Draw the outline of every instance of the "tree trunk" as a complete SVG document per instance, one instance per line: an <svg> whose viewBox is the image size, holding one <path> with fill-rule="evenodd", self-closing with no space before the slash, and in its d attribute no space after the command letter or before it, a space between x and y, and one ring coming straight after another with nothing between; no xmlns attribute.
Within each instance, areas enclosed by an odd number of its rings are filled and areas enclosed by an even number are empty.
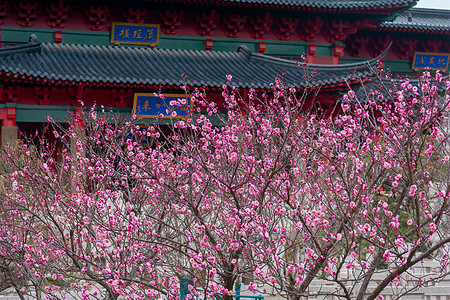
<svg viewBox="0 0 450 300"><path fill-rule="evenodd" d="M119 296L120 295L111 291L108 291L106 297L106 299L104 300L117 300Z"/></svg>
<svg viewBox="0 0 450 300"><path fill-rule="evenodd" d="M300 296L295 294L296 295L288 295L288 300L300 300Z"/></svg>
<svg viewBox="0 0 450 300"><path fill-rule="evenodd" d="M380 253L379 251L373 261L373 267L367 272L363 282L358 293L356 300L363 300L364 298L365 293L370 282L374 273L376 268L380 262L382 257L381 251Z"/></svg>
<svg viewBox="0 0 450 300"><path fill-rule="evenodd" d="M225 300L233 300L234 289L235 276L231 275L225 278L224 279L225 282L224 287L228 290L229 290L233 291L233 293L230 297L230 295L225 295L224 293L223 298Z"/></svg>

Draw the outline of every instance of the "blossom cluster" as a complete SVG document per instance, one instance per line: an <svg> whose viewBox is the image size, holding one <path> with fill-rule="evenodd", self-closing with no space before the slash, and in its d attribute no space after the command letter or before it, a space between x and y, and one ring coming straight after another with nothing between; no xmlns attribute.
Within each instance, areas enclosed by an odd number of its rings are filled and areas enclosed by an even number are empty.
<svg viewBox="0 0 450 300"><path fill-rule="evenodd" d="M2 157L9 170L1 176L3 206L0 210L0 262L5 261L49 298L64 298L71 294L84 299L100 297L135 299L179 298L181 282L187 282L187 297L231 299L236 281L249 281L248 290L257 293L269 287L278 294L293 298L309 295L309 287L315 279L323 279L336 283L335 295L349 296L352 292L368 293L368 299L375 299L387 287L408 276L408 270L425 259L436 256L441 268L426 276L440 278L448 271L448 246L450 235L446 226L450 188L448 133L444 125L450 85L440 74L425 73L417 84L409 80L382 80L380 90L361 95L349 90L336 105L326 110L318 108L314 95L284 86L281 79L277 79L270 92L259 93L251 88L244 98L232 84L232 75L226 76L232 85L223 87L224 107L208 100L203 90L197 89L191 93L191 103L183 98L168 104L169 122L159 117L144 126L136 116L126 122L101 108L93 108L85 112L82 127L79 121L68 127L51 119L52 133L58 144L52 144L42 137L38 144L23 142ZM373 291L352 289L359 284L367 288L373 274L385 271L385 277ZM173 106L192 108L186 118L174 114ZM18 293L25 293L27 289L18 287Z"/></svg>

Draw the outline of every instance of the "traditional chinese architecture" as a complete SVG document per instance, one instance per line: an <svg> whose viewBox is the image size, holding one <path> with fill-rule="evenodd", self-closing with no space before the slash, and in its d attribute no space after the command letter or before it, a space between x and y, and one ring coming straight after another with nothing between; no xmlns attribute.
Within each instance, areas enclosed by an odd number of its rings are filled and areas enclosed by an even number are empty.
<svg viewBox="0 0 450 300"><path fill-rule="evenodd" d="M244 92L250 88L265 91L276 76L283 76L288 84L296 86L299 91L305 88L304 71L295 61L305 54L317 76L309 78L308 84L322 86L319 100L325 107L335 101L348 83L356 83L369 77L377 59L383 59L385 66L398 73L411 73L426 67L447 70L448 64L450 18L447 11L412 8L417 0L342 1L271 0L226 0L216 1L194 0L131 0L121 4L113 4L102 0L88 1L59 0L37 1L0 1L0 117L2 121L2 141L10 141L17 137L17 125L24 131L41 126L48 116L62 118L79 106L80 98L88 107L95 103L129 115L134 107L140 114L151 115L163 112L157 99L150 96L158 90L175 95L184 92L180 87L187 83L206 87L212 98L220 102L220 88L226 81L225 75L233 75L233 83ZM383 53L392 41L393 45L387 53Z"/></svg>

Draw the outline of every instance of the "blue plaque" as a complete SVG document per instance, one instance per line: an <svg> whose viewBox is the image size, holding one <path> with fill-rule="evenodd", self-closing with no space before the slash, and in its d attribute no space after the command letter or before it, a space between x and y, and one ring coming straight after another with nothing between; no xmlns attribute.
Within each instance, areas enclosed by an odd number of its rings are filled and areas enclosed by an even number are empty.
<svg viewBox="0 0 450 300"><path fill-rule="evenodd" d="M159 25L149 24L143 24L121 23L113 23L111 33L111 43L116 45L123 44L129 44L142 45L157 46L159 41Z"/></svg>
<svg viewBox="0 0 450 300"><path fill-rule="evenodd" d="M449 54L439 53L431 53L415 52L414 56L412 70L424 70L428 69L433 70L439 70L443 72L447 71L449 62Z"/></svg>
<svg viewBox="0 0 450 300"><path fill-rule="evenodd" d="M133 113L143 118L151 118L162 114L164 118L177 117L183 117L187 116L191 108L190 98L183 94L167 94L162 98L155 95L151 93L135 93L134 96L133 109Z"/></svg>

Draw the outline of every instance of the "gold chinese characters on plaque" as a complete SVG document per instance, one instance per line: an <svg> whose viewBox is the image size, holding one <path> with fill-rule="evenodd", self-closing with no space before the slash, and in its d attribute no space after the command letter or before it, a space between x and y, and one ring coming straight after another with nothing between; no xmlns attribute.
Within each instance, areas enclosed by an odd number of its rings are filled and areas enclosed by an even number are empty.
<svg viewBox="0 0 450 300"><path fill-rule="evenodd" d="M123 44L146 45L152 46L157 46L159 41L159 25L151 24L144 24L122 23L113 23L111 33L111 43L116 45Z"/></svg>

